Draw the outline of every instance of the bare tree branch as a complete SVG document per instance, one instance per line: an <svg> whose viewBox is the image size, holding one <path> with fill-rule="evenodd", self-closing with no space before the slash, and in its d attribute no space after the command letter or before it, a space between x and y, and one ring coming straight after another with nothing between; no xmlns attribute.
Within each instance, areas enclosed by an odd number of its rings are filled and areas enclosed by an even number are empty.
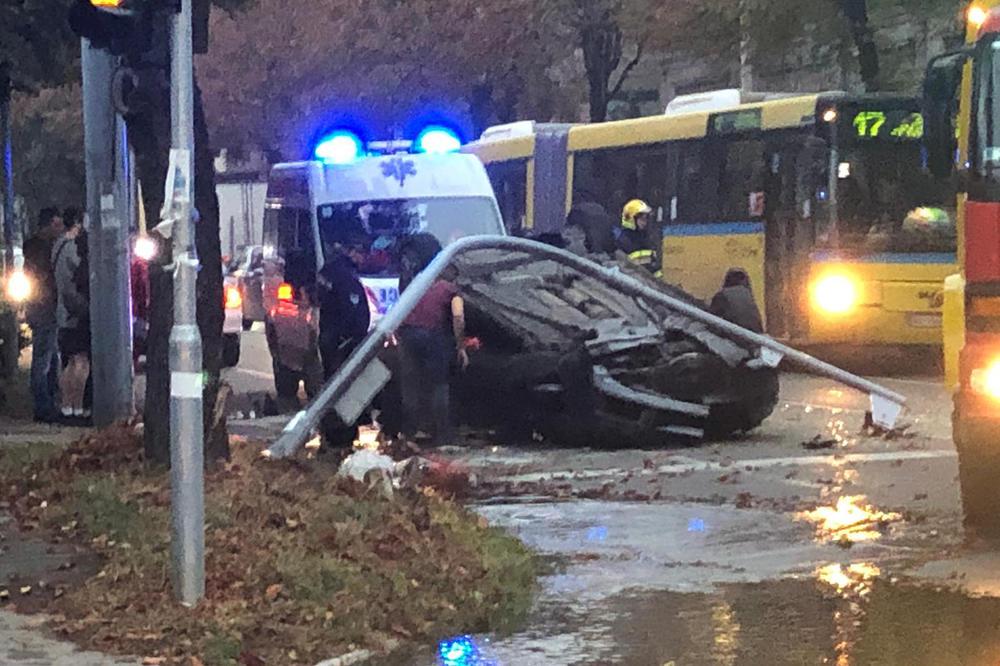
<svg viewBox="0 0 1000 666"><path fill-rule="evenodd" d="M646 39L644 38L638 42L635 56L629 61L621 72L616 83L609 92L608 99L612 99L619 94L625 82L633 69L639 64L645 49Z"/></svg>

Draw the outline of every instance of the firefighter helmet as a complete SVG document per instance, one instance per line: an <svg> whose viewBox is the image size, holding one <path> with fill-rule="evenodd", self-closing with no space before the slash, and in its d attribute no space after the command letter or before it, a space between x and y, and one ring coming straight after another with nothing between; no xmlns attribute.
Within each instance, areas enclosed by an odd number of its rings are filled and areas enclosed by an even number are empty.
<svg viewBox="0 0 1000 666"><path fill-rule="evenodd" d="M636 218L640 215L650 215L654 210L644 201L638 199L634 199L625 204L623 210L621 224L624 229L631 230L637 229Z"/></svg>

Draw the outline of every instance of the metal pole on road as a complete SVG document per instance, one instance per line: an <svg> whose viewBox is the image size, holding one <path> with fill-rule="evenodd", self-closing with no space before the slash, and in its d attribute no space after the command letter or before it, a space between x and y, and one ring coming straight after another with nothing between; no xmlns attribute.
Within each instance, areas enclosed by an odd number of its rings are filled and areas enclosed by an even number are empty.
<svg viewBox="0 0 1000 666"><path fill-rule="evenodd" d="M91 353L94 393L93 413L95 426L106 426L131 416L133 411L133 380L131 318L127 238L129 225L127 185L131 166L124 123L113 110L111 84L116 58L105 50L94 48L84 38L81 42L81 53L86 174L86 208L89 220L90 310L92 337Z"/></svg>
<svg viewBox="0 0 1000 666"><path fill-rule="evenodd" d="M461 239L445 248L410 284L393 307L348 358L306 409L296 414L285 428L281 436L265 453L269 457L279 458L291 455L306 442L326 412L348 402L347 408L359 411L357 403L370 401L387 379L376 357L386 338L398 328L445 268L459 255L476 250L503 250L523 253L569 266L587 276L607 283L632 296L646 299L682 313L734 339L761 348L761 359L769 355L775 366L784 357L796 365L849 386L900 408L907 399L898 393L791 348L767 336L750 331L652 287L622 272L616 267L606 267L568 251L527 239L497 236L475 236ZM351 394L356 384L360 386Z"/></svg>
<svg viewBox="0 0 1000 666"><path fill-rule="evenodd" d="M192 0L181 0L179 12L173 16L171 40L171 97L172 143L166 193L167 213L173 221L173 263L174 321L170 336L170 420L173 576L175 593L183 605L194 606L204 596L204 516L202 362L201 340L196 317L196 280L198 265L193 224L194 168Z"/></svg>

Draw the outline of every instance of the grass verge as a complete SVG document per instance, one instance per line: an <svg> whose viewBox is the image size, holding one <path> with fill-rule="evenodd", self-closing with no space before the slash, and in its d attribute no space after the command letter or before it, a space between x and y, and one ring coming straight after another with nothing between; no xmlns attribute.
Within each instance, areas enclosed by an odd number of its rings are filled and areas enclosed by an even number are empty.
<svg viewBox="0 0 1000 666"><path fill-rule="evenodd" d="M311 663L351 649L364 648L384 652L406 641L429 641L448 634L494 630L519 619L528 609L540 562L523 545L474 514L431 491L398 493L390 500L364 486L336 477L333 468L318 461L259 461L256 446L236 443L232 462L206 474L206 599L195 609L181 608L172 597L169 564L169 473L147 470L141 458L141 442L125 427L100 432L47 456L15 447L0 451L0 483L6 503L23 529L40 528L57 538L86 542L103 557L99 574L49 602L55 629L89 648L189 664Z"/></svg>

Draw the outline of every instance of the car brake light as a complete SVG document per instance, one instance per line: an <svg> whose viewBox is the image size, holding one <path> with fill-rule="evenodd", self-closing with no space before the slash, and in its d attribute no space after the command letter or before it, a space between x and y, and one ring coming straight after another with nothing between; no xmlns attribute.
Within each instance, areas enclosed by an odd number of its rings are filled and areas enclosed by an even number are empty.
<svg viewBox="0 0 1000 666"><path fill-rule="evenodd" d="M224 307L227 309L239 309L242 305L242 297L238 288L230 286L225 286L225 292Z"/></svg>
<svg viewBox="0 0 1000 666"><path fill-rule="evenodd" d="M292 286L288 283L283 283L278 286L277 291L277 299L280 301L293 301L293 290Z"/></svg>

